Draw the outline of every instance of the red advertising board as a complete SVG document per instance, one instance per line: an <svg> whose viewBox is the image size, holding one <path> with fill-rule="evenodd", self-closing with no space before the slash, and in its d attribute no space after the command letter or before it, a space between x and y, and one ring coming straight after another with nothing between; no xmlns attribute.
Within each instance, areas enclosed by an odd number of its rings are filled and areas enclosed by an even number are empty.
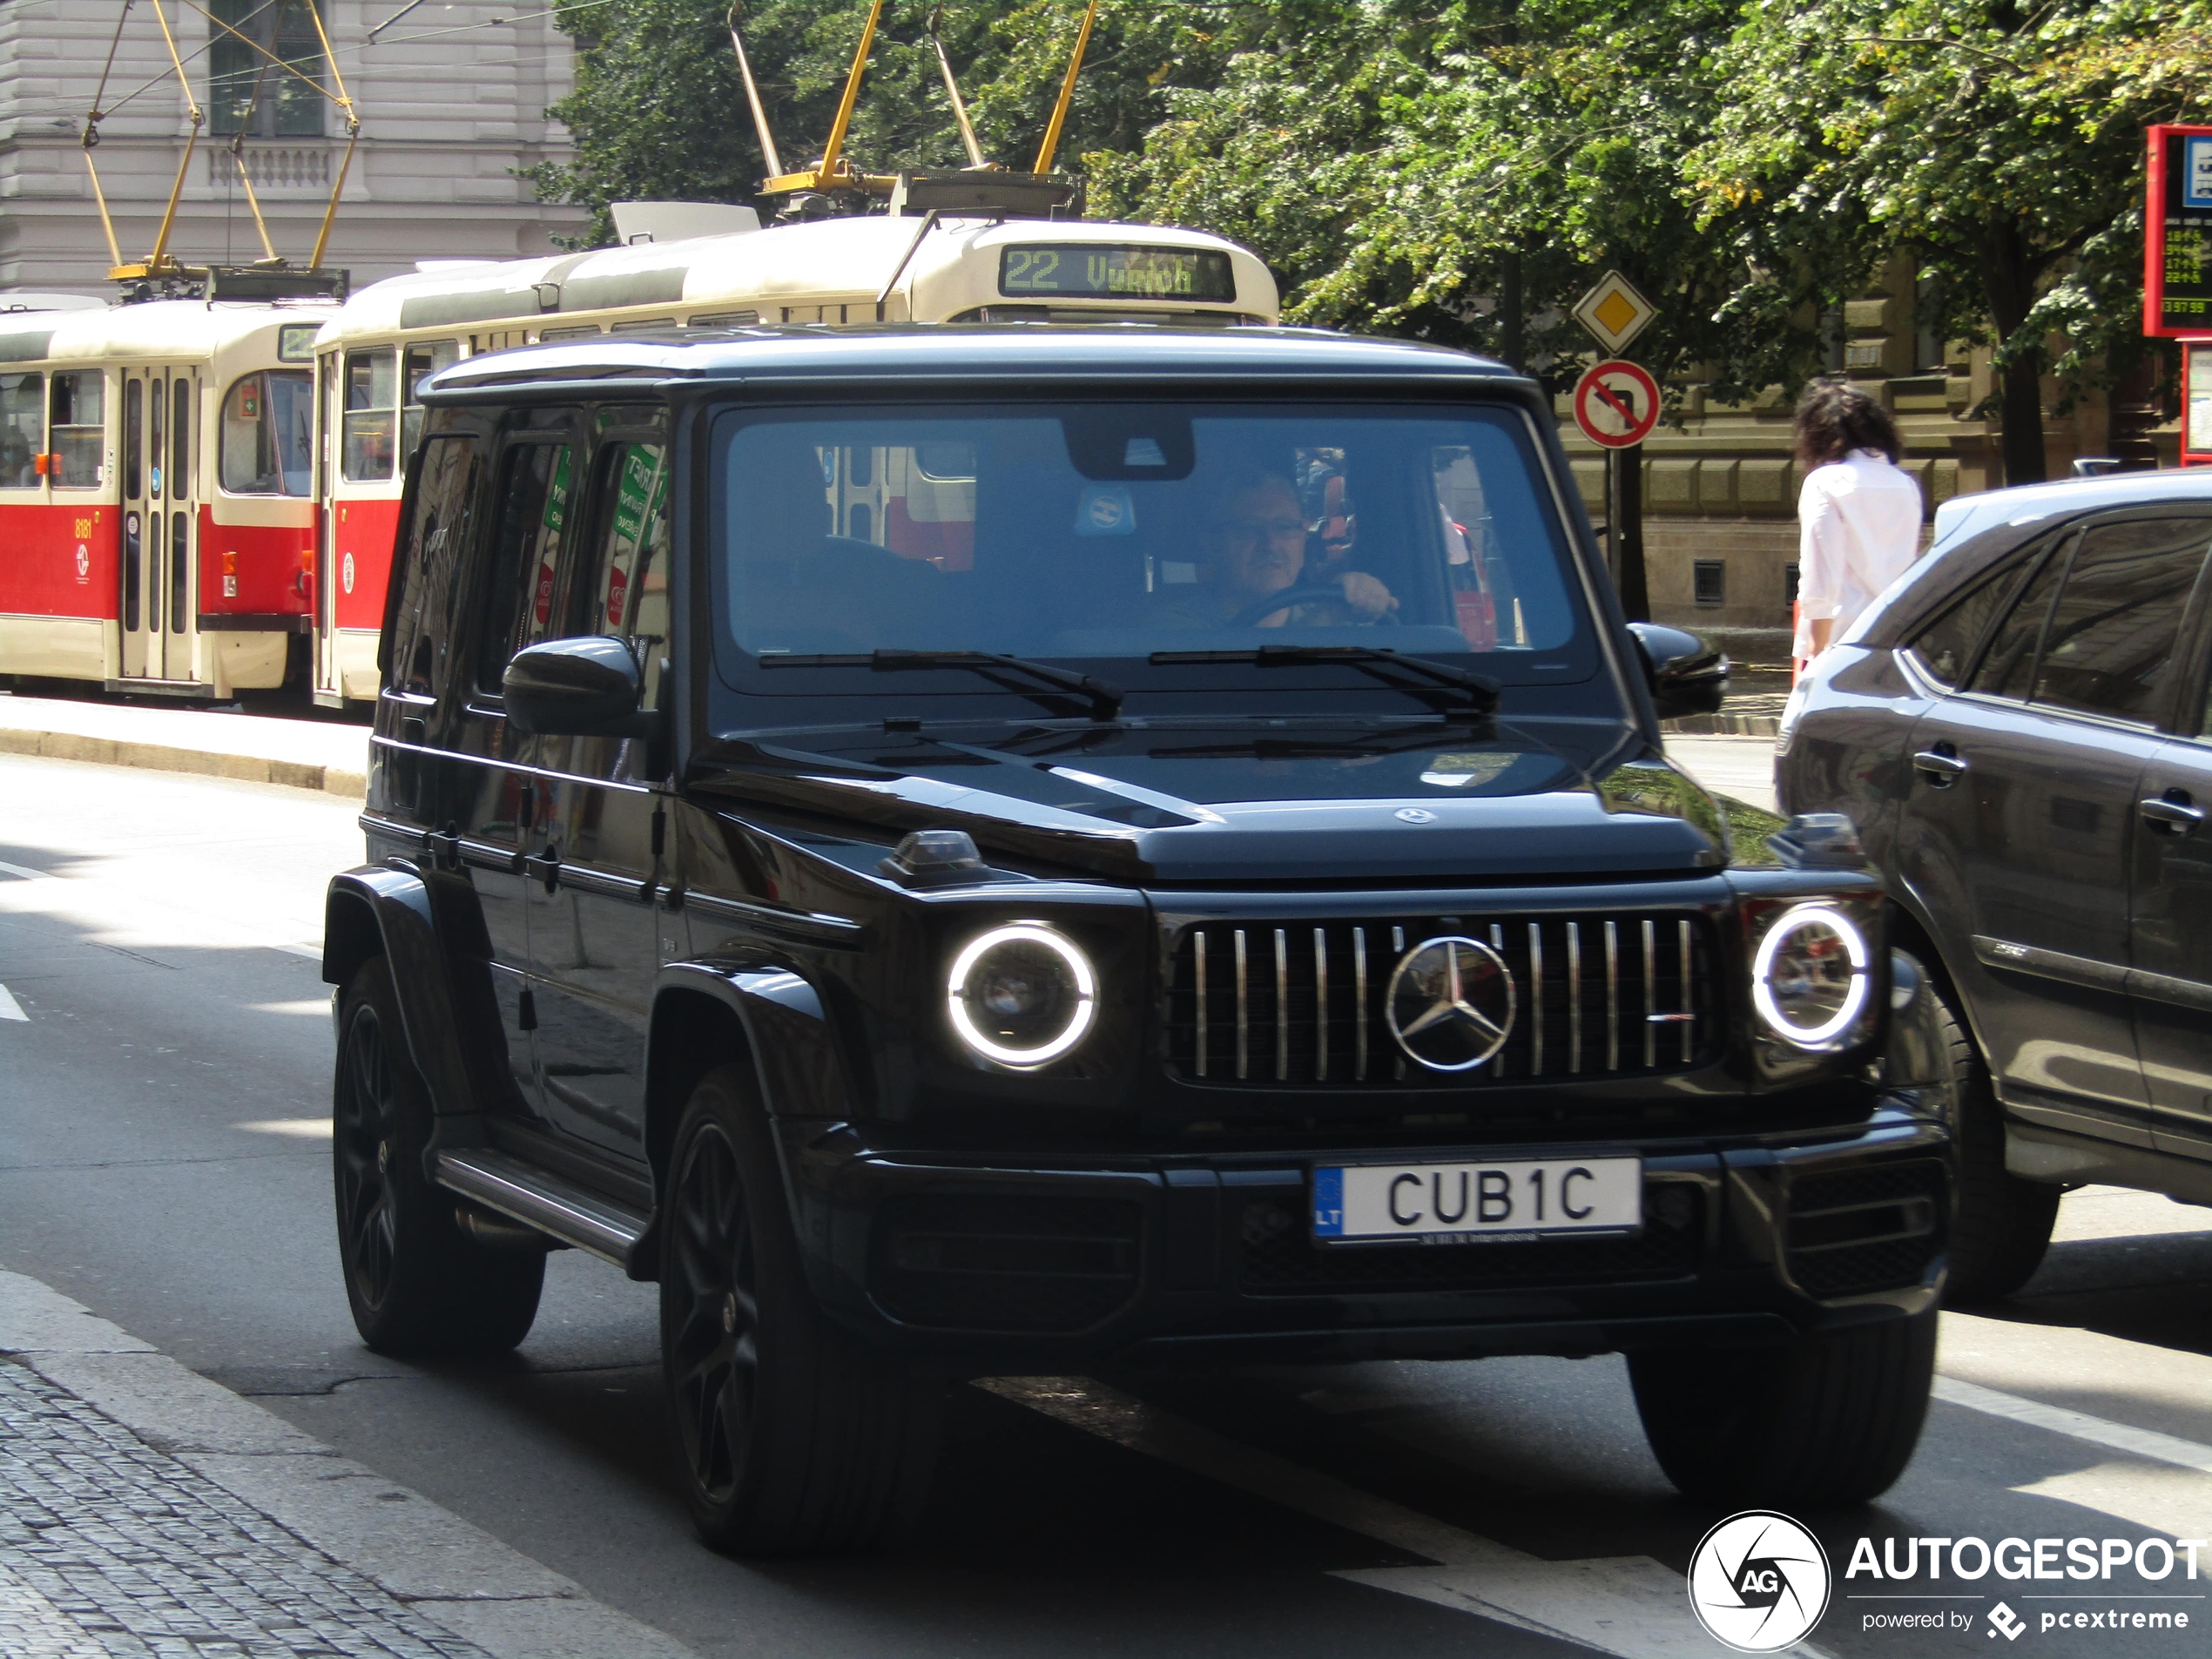
<svg viewBox="0 0 2212 1659"><path fill-rule="evenodd" d="M2148 182L2145 218L2145 334L2153 336L2212 336L2212 125L2157 125L2148 128Z"/></svg>

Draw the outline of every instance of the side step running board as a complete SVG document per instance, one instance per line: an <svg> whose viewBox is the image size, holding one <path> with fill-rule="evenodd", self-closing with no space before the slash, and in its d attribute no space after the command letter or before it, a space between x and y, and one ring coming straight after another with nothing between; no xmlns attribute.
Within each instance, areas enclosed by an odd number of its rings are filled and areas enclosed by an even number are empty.
<svg viewBox="0 0 2212 1659"><path fill-rule="evenodd" d="M625 1269L651 1219L617 1202L504 1153L482 1148L439 1151L435 1170L440 1185Z"/></svg>

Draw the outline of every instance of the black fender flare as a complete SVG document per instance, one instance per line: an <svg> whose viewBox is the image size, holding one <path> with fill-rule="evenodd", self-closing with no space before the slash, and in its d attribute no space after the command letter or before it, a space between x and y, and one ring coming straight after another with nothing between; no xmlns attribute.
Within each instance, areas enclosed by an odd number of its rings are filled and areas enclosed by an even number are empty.
<svg viewBox="0 0 2212 1659"><path fill-rule="evenodd" d="M327 892L323 980L342 988L367 958L381 954L389 964L409 1055L429 1090L434 1111L442 1117L475 1111L469 1061L451 1014L459 1005L435 914L432 894L421 873L396 860L385 865L360 867L333 877Z"/></svg>
<svg viewBox="0 0 2212 1659"><path fill-rule="evenodd" d="M654 1224L633 1254L632 1277L649 1277L657 1264L653 1244L676 1128L685 1102L678 1092L711 1057L699 1050L697 1021L679 1009L682 1002L705 1000L733 1023L771 1125L789 1212L803 1237L828 1224L822 1198L802 1189L787 1153L787 1132L796 1127L804 1137L829 1130L853 1109L849 1077L823 997L805 974L789 962L764 958L740 966L726 961L685 961L664 964L655 982L646 1062L646 1149L657 1197ZM704 1036L710 1044L723 1041L711 1029Z"/></svg>

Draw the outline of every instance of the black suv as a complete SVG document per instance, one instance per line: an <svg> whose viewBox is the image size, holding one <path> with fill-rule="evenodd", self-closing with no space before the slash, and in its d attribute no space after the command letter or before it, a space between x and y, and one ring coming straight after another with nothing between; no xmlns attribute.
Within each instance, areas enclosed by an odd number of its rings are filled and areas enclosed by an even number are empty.
<svg viewBox="0 0 2212 1659"><path fill-rule="evenodd" d="M2040 1263L2064 1187L2101 1181L2212 1204L2212 708L2206 685L2212 662L2212 474L2169 471L2020 488L1946 503L1932 550L1807 676L1785 716L1777 784L1786 807L1848 813L1893 894L1893 939L1926 963L1959 1016L1952 1028L1963 1169L1950 1289L1956 1298L1995 1297L2018 1288Z"/></svg>
<svg viewBox="0 0 2212 1659"><path fill-rule="evenodd" d="M550 1244L588 1249L658 1285L671 1430L692 1510L711 1542L755 1552L860 1547L885 1538L920 1500L946 1379L1076 1369L1627 1350L1649 1438L1677 1485L1716 1500L1853 1501L1885 1488L1911 1454L1927 1399L1952 1173L1947 1096L1891 1030L1915 999L1883 943L1883 894L1843 823L1781 820L1710 797L1663 759L1658 719L1716 704L1726 670L1689 636L1623 623L1537 388L1458 353L1318 334L1019 327L752 330L556 346L469 361L439 375L409 477L387 614L363 865L331 887L325 975L340 991L334 1172L347 1286L363 1339L381 1352L505 1348L528 1331Z"/></svg>

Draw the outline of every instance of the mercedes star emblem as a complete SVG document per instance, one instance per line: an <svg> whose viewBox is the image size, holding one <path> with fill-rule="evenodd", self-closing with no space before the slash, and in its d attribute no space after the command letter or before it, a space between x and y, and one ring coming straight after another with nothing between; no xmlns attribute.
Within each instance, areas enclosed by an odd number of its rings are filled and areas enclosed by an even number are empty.
<svg viewBox="0 0 2212 1659"><path fill-rule="evenodd" d="M1424 825L1436 822L1437 814L1427 809L1413 806L1398 809L1393 815L1399 820L1409 824Z"/></svg>
<svg viewBox="0 0 2212 1659"><path fill-rule="evenodd" d="M1386 991L1386 1018L1389 1028L1404 1053L1423 1068L1441 1072L1467 1071L1488 1060L1503 1046L1516 1015L1516 995L1512 974L1495 950L1468 937L1454 935L1432 938L1410 949L1396 968Z"/></svg>

